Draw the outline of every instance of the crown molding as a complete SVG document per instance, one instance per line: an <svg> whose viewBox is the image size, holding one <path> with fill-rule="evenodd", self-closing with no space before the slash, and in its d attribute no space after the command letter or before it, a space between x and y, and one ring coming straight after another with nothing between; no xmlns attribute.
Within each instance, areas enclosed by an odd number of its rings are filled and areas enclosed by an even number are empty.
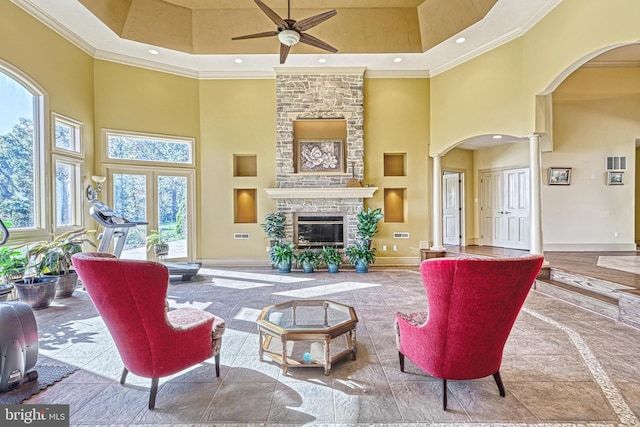
<svg viewBox="0 0 640 427"><path fill-rule="evenodd" d="M640 68L640 60L612 60L610 61L599 61L587 62L582 65L582 68Z"/></svg>
<svg viewBox="0 0 640 427"><path fill-rule="evenodd" d="M367 67L276 67L275 70L276 75L356 75L363 76Z"/></svg>
<svg viewBox="0 0 640 427"><path fill-rule="evenodd" d="M431 77L429 70L366 70L365 74L365 78L369 78L373 79L378 78L427 78Z"/></svg>

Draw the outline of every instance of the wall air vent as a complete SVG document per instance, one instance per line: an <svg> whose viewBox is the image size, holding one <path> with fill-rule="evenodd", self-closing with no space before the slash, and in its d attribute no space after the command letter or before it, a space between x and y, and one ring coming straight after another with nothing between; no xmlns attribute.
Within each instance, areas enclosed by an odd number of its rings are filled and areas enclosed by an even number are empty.
<svg viewBox="0 0 640 427"><path fill-rule="evenodd" d="M393 234L393 238L398 239L408 239L409 237L409 233L407 232L394 232Z"/></svg>
<svg viewBox="0 0 640 427"><path fill-rule="evenodd" d="M248 239L250 238L250 234L248 233L234 233L234 239Z"/></svg>
<svg viewBox="0 0 640 427"><path fill-rule="evenodd" d="M606 164L605 166L607 171L622 170L626 170L627 160L627 156L606 156Z"/></svg>

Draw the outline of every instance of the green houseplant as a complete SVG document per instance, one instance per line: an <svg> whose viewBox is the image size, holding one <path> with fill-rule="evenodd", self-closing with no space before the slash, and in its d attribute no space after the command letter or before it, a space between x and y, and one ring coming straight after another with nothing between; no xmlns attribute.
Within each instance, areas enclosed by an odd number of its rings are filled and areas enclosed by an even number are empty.
<svg viewBox="0 0 640 427"><path fill-rule="evenodd" d="M37 278L42 278L43 275L54 276L59 277L56 294L56 298L66 298L72 295L77 286L77 275L73 269L71 258L76 253L82 252L82 243L88 243L95 247L95 244L90 240L83 237L85 233L85 229L79 229L66 232L49 241L42 241L35 244L28 249L28 258Z"/></svg>
<svg viewBox="0 0 640 427"><path fill-rule="evenodd" d="M360 211L357 215L357 234L370 245L370 243L377 232L377 224L384 216L381 208L372 209L370 206L367 210Z"/></svg>
<svg viewBox="0 0 640 427"><path fill-rule="evenodd" d="M285 225L286 218L284 214L280 212L272 212L274 213L269 213L264 217L264 221L261 225L267 236L272 241L270 246L273 246L274 241L279 241L285 238L286 236L284 225Z"/></svg>
<svg viewBox="0 0 640 427"><path fill-rule="evenodd" d="M342 261L342 256L335 246L323 246L322 250L320 254L320 258L321 262L327 265L328 271L330 273L337 273L340 265Z"/></svg>
<svg viewBox="0 0 640 427"><path fill-rule="evenodd" d="M293 243L289 242L276 242L270 249L269 254L271 263L277 266L279 273L289 273L291 270L291 266L294 256Z"/></svg>
<svg viewBox="0 0 640 427"><path fill-rule="evenodd" d="M302 267L305 273L312 273L318 262L319 255L315 252L309 249L304 250L295 255L295 260L298 265Z"/></svg>
<svg viewBox="0 0 640 427"><path fill-rule="evenodd" d="M374 263L375 261L376 248L370 248L367 240L362 239L357 241L351 246L346 249L345 254L347 256L349 263L355 266L356 272L360 273L364 273L368 272L369 265Z"/></svg>
<svg viewBox="0 0 640 427"><path fill-rule="evenodd" d="M150 234L146 238L146 247L148 252L153 249L155 257L159 258L167 256L169 252L169 245L164 238L160 230L151 230Z"/></svg>
<svg viewBox="0 0 640 427"><path fill-rule="evenodd" d="M22 251L16 248L8 247L0 247L0 283L9 283L22 278L26 270L29 261Z"/></svg>

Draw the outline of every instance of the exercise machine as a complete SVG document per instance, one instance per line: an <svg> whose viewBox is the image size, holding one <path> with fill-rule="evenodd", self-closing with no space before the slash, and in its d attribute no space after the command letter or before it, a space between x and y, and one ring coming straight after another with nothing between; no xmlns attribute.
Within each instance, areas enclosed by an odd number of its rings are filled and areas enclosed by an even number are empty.
<svg viewBox="0 0 640 427"><path fill-rule="evenodd" d="M120 257L128 234L131 229L138 225L146 225L146 222L132 222L118 215L107 205L95 198L89 201L92 205L90 209L90 214L106 230L102 233L98 250L100 252L108 252L112 242L114 243L112 252L115 256ZM193 276L197 274L202 264L200 263L176 262L162 262L168 269L170 275L178 275L182 276L182 281L189 281Z"/></svg>
<svg viewBox="0 0 640 427"><path fill-rule="evenodd" d="M37 371L30 371L36 364L38 357L38 332L35 317L30 307L24 302L0 302L0 392L6 392L26 383L36 380L38 376ZM6 243L9 237L9 231L0 218L0 228L4 234L0 242L0 246Z"/></svg>

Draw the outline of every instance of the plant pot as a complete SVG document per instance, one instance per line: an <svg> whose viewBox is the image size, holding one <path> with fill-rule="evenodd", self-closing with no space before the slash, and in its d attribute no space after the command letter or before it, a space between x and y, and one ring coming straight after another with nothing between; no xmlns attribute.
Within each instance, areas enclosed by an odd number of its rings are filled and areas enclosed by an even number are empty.
<svg viewBox="0 0 640 427"><path fill-rule="evenodd" d="M14 288L13 284L8 283L6 284L0 284L0 302L10 301L9 300L10 298Z"/></svg>
<svg viewBox="0 0 640 427"><path fill-rule="evenodd" d="M303 263L302 267L304 273L313 273L314 271L314 269L313 264L307 263Z"/></svg>
<svg viewBox="0 0 640 427"><path fill-rule="evenodd" d="M59 280L59 276L48 276L50 277L24 279L20 282L16 282L15 285L18 295L19 300L27 304L34 310L40 309L48 307L55 298L57 285Z"/></svg>
<svg viewBox="0 0 640 427"><path fill-rule="evenodd" d="M164 243L160 244L155 244L154 247L154 253L156 257L160 257L167 256L169 252L169 244L167 243Z"/></svg>
<svg viewBox="0 0 640 427"><path fill-rule="evenodd" d="M278 264L278 272L281 273L290 273L291 271L291 262L287 263L282 263Z"/></svg>
<svg viewBox="0 0 640 427"><path fill-rule="evenodd" d="M355 269L356 273L367 273L369 269L369 264L365 261L357 261L355 265Z"/></svg>
<svg viewBox="0 0 640 427"><path fill-rule="evenodd" d="M57 287L56 294L56 298L66 298L71 297L77 286L78 277L76 272L70 271L69 273L58 276L59 280Z"/></svg>
<svg viewBox="0 0 640 427"><path fill-rule="evenodd" d="M327 265L328 269L328 272L331 273L338 273L339 269L339 265L337 264L329 264Z"/></svg>

